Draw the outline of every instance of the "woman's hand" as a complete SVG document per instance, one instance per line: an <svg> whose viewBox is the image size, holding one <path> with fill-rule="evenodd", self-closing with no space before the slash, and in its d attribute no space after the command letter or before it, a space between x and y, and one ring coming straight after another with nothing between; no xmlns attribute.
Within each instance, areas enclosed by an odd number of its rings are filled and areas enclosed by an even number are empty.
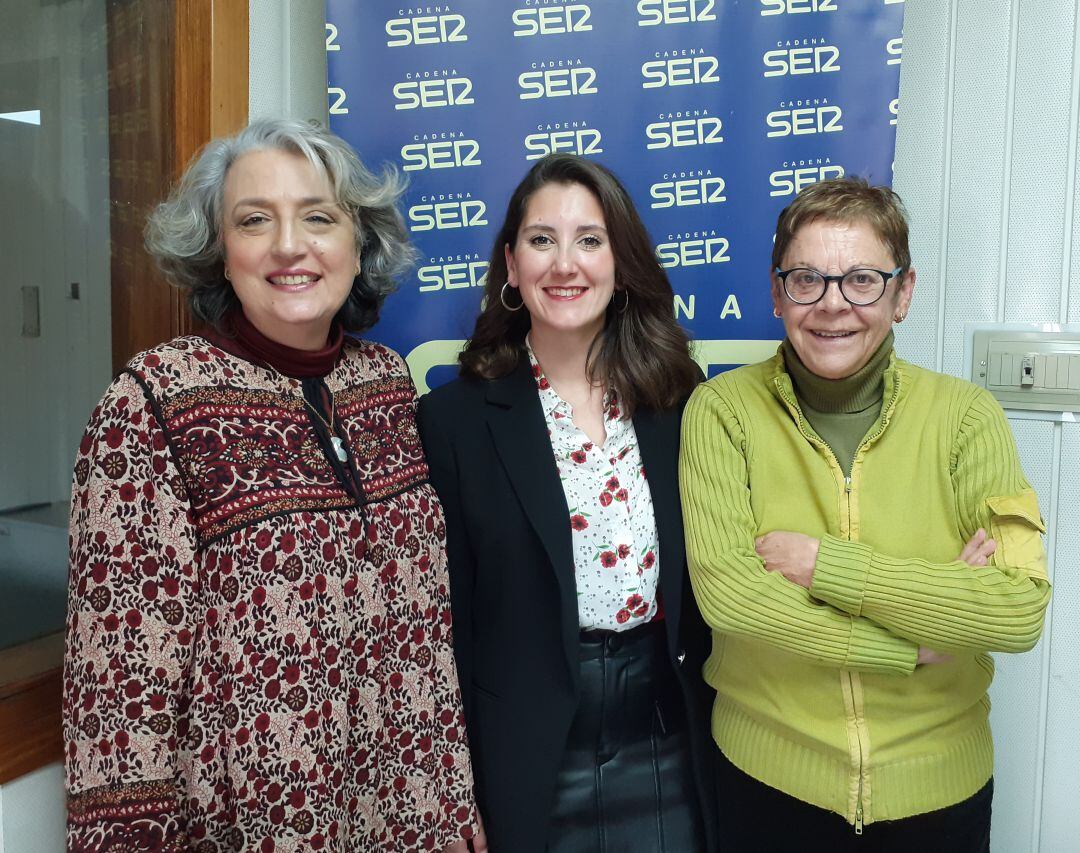
<svg viewBox="0 0 1080 853"><path fill-rule="evenodd" d="M488 847L481 815L477 814L478 825L477 832L471 839L454 842L443 848L443 853L487 853Z"/></svg>
<svg viewBox="0 0 1080 853"><path fill-rule="evenodd" d="M936 651L927 647L919 647L917 657L917 661L916 665L929 665L951 662L953 659L951 655Z"/></svg>
<svg viewBox="0 0 1080 853"><path fill-rule="evenodd" d="M979 528L967 542L957 559L970 565L978 567L987 565L990 557L996 550L996 540L989 538L984 528Z"/></svg>
<svg viewBox="0 0 1080 853"><path fill-rule="evenodd" d="M755 550L762 559L766 570L780 573L790 581L807 589L811 587L820 541L815 538L799 533L788 531L772 531L755 539Z"/></svg>

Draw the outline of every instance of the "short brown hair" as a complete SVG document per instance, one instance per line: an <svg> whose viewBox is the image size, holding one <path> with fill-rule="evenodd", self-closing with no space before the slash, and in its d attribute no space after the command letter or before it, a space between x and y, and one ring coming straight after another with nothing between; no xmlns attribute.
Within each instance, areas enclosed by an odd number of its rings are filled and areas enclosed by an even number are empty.
<svg viewBox="0 0 1080 853"><path fill-rule="evenodd" d="M639 405L656 410L673 408L687 397L700 379L700 372L690 355L687 335L674 318L673 292L666 273L657 260L649 235L626 189L611 171L593 161L568 153L553 153L537 161L512 194L503 223L495 239L486 280L484 304L471 338L459 358L462 374L490 380L509 374L525 356L524 340L530 326L528 309L510 311L499 298L508 275L504 246L514 247L531 196L548 184L581 185L592 193L601 206L614 257L616 290L625 291L625 308L616 309L622 297L608 305L604 326L590 350L587 369L590 377L618 391L621 410L629 417Z"/></svg>
<svg viewBox="0 0 1080 853"><path fill-rule="evenodd" d="M871 226L880 240L891 253L895 263L905 274L911 263L906 212L900 198L890 187L874 186L861 177L846 176L819 182L806 187L796 197L779 215L772 255L772 267L779 268L789 245L799 229L815 221L824 221L844 223L865 223Z"/></svg>

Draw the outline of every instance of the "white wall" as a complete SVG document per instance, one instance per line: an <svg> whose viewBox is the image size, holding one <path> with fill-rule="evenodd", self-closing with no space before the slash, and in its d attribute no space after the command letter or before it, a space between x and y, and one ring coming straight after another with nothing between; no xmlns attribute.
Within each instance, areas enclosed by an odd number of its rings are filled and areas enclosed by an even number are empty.
<svg viewBox="0 0 1080 853"><path fill-rule="evenodd" d="M910 318L897 330L898 350L916 363L960 376L963 365L964 321L1080 322L1080 242L1077 221L1077 147L1080 52L1075 2L1002 0L916 0L906 3L894 185L907 204L912 224L912 253L919 277ZM1073 853L1080 850L1080 737L1075 722L1080 706L1080 488L1080 424L1012 420L1027 475L1037 491L1047 527L1054 595L1042 641L1032 652L1021 656L997 655L998 674L991 692L996 750L993 850L997 853Z"/></svg>
<svg viewBox="0 0 1080 853"><path fill-rule="evenodd" d="M328 119L325 11L325 0L249 0L249 118L268 117L286 117L319 122L326 126Z"/></svg>
<svg viewBox="0 0 1080 853"><path fill-rule="evenodd" d="M61 763L56 763L42 768L0 787L0 853L61 853L65 848L64 834L65 820L62 792L63 786Z"/></svg>

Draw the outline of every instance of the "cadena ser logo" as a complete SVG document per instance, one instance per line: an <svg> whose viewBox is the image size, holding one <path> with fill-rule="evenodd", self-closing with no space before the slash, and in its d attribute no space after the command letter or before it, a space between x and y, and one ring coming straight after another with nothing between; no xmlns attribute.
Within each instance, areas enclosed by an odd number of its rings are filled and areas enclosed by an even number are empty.
<svg viewBox="0 0 1080 853"><path fill-rule="evenodd" d="M770 173L770 197L785 197L795 195L808 185L829 179L843 177L846 172L841 165L835 164L828 157L818 158L800 159L784 161L781 168Z"/></svg>
<svg viewBox="0 0 1080 853"><path fill-rule="evenodd" d="M565 151L584 156L603 153L601 130L590 126L586 121L553 122L537 125L536 132L528 135L524 138L524 146L527 152L526 160L535 160L555 151Z"/></svg>
<svg viewBox="0 0 1080 853"><path fill-rule="evenodd" d="M762 58L766 69L763 73L763 77L792 76L836 72L840 70L840 49L818 38L779 40L775 48L764 53Z"/></svg>
<svg viewBox="0 0 1080 853"><path fill-rule="evenodd" d="M522 72L517 79L520 88L519 99L523 100L596 94L598 90L596 85L597 77L595 69L584 65L581 59L560 59L531 62L529 71Z"/></svg>
<svg viewBox="0 0 1080 853"><path fill-rule="evenodd" d="M464 132L442 131L440 132L414 134L411 142L401 147L400 152L404 171L416 171L444 169L482 165L479 142L473 139L465 137Z"/></svg>
<svg viewBox="0 0 1080 853"><path fill-rule="evenodd" d="M767 133L767 137L784 137L839 132L843 131L843 113L839 106L831 104L827 98L814 98L784 101L780 101L779 109L769 112L766 118L766 124L770 129Z"/></svg>
<svg viewBox="0 0 1080 853"><path fill-rule="evenodd" d="M477 252L435 257L430 258L428 264L418 268L419 292L429 292L480 287L484 285L489 264Z"/></svg>
<svg viewBox="0 0 1080 853"><path fill-rule="evenodd" d="M530 37L592 31L593 27L590 21L592 13L591 7L585 3L572 3L567 5L518 8L512 14L512 21L514 25L513 37Z"/></svg>
<svg viewBox="0 0 1080 853"><path fill-rule="evenodd" d="M730 244L727 238L718 235L715 230L707 229L667 234L667 241L658 245L655 251L660 264L665 268L687 267L730 262Z"/></svg>
<svg viewBox="0 0 1080 853"><path fill-rule="evenodd" d="M456 69L439 69L433 70L407 72L404 80L395 84L392 90L396 101L394 110L407 110L446 107L474 104L473 85L470 78L459 75Z"/></svg>
<svg viewBox="0 0 1080 853"><path fill-rule="evenodd" d="M447 230L483 226L488 224L486 203L479 199L474 199L470 192L426 194L420 197L420 203L408 207L409 229L415 232L435 230Z"/></svg>
<svg viewBox="0 0 1080 853"><path fill-rule="evenodd" d="M771 16L778 15L837 11L836 0L759 0L762 7L760 16Z"/></svg>
<svg viewBox="0 0 1080 853"><path fill-rule="evenodd" d="M391 48L468 41L465 16L453 12L450 6L446 4L439 5L397 9L398 17L387 20L385 30L388 37L386 45Z"/></svg>
<svg viewBox="0 0 1080 853"><path fill-rule="evenodd" d="M653 200L650 207L656 209L724 203L727 198L724 194L726 184L723 178L714 175L710 169L665 172L661 181L651 184L650 193Z"/></svg>
<svg viewBox="0 0 1080 853"><path fill-rule="evenodd" d="M686 147L720 143L725 140L721 132L724 125L719 117L709 115L708 109L661 113L657 116L659 120L646 125L646 137L651 141L646 145L647 149L663 149L675 147Z"/></svg>
<svg viewBox="0 0 1080 853"><path fill-rule="evenodd" d="M642 64L641 69L643 80L642 89L719 83L719 62L716 56L706 54L702 48L689 48L687 49L656 51L653 59Z"/></svg>
<svg viewBox="0 0 1080 853"><path fill-rule="evenodd" d="M714 21L718 20L715 9L717 4L716 0L638 0L637 7L639 18L638 23L640 27Z"/></svg>

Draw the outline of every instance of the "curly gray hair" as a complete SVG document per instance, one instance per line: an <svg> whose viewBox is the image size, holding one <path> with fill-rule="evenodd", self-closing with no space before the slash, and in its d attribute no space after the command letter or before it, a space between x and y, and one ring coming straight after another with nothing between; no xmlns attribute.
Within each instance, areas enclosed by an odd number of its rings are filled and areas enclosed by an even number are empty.
<svg viewBox="0 0 1080 853"><path fill-rule="evenodd" d="M145 245L167 277L187 293L192 314L217 328L238 299L224 275L222 216L225 179L229 169L243 154L260 150L277 150L304 156L329 179L339 204L352 216L361 270L336 318L348 331L364 331L376 323L384 298L396 288L396 279L411 267L416 255L397 204L405 183L394 168L388 165L380 177L373 175L344 140L322 127L292 120L260 118L235 135L210 141L194 160L170 195L151 213L145 231Z"/></svg>

